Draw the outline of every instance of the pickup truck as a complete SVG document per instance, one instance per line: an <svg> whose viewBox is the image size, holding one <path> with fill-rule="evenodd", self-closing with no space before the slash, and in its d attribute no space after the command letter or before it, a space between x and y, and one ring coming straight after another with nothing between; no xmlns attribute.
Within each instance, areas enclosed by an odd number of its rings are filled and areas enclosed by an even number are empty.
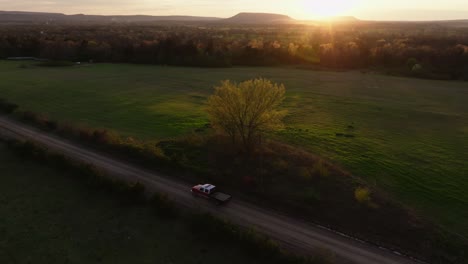
<svg viewBox="0 0 468 264"><path fill-rule="evenodd" d="M192 187L191 191L193 195L201 196L202 197L213 200L214 201L218 204L222 204L228 202L232 197L231 195L220 192L217 191L216 186L215 186L211 184L199 184Z"/></svg>

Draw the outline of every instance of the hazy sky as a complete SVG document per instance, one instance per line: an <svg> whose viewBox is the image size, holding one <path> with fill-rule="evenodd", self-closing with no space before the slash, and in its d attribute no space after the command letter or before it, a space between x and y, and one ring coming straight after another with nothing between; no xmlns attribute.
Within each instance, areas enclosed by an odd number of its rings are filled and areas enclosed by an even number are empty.
<svg viewBox="0 0 468 264"><path fill-rule="evenodd" d="M362 19L395 20L424 20L447 19L468 19L468 0L319 0L220 0L0 0L0 10L55 12L70 14L82 13L89 14L137 14L160 15L188 15L205 16L228 17L240 12L267 12L287 14L297 19L311 19L335 15L352 15Z"/></svg>

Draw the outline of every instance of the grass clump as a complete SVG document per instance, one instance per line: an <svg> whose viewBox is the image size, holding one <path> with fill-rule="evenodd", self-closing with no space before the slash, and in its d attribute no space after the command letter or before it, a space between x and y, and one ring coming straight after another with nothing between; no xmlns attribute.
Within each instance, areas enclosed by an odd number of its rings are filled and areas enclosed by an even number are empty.
<svg viewBox="0 0 468 264"><path fill-rule="evenodd" d="M354 196L356 200L360 203L365 204L369 203L371 200L371 192L368 188L364 187L359 187L355 189Z"/></svg>
<svg viewBox="0 0 468 264"><path fill-rule="evenodd" d="M354 192L354 196L357 202L361 204L363 204L373 209L377 209L380 207L379 206L372 198L372 193L370 189L366 187L357 187Z"/></svg>

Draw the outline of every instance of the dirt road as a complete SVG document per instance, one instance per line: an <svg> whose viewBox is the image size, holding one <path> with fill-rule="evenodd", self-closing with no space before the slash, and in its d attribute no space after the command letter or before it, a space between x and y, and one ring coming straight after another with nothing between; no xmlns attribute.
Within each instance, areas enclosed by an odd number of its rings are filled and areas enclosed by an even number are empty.
<svg viewBox="0 0 468 264"><path fill-rule="evenodd" d="M92 164L108 172L113 176L126 180L138 181L144 184L151 190L167 193L171 199L182 206L210 212L242 226L253 227L285 245L303 253L308 253L327 250L332 253L338 263L387 264L421 263L393 252L370 245L312 224L306 223L235 199L225 206L216 206L202 199L193 197L190 192L190 186L156 173L147 171L122 161L117 160L84 148L68 141L41 131L13 121L0 115L0 135L28 139L45 145L50 149L64 154L74 159Z"/></svg>

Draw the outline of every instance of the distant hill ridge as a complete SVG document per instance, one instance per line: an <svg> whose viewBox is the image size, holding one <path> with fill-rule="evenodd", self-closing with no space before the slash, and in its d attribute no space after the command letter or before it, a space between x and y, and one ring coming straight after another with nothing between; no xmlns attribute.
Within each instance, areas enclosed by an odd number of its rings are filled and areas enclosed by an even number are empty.
<svg viewBox="0 0 468 264"><path fill-rule="evenodd" d="M226 19L214 17L181 16L161 16L139 15L112 15L108 16L104 15L90 15L78 14L68 15L60 13L32 12L16 11L0 11L0 22L42 22L49 21L68 22L66 21L75 22L141 22L164 21L199 21L232 23L245 24L288 23L296 21L287 15L266 13L240 13L232 17Z"/></svg>
<svg viewBox="0 0 468 264"><path fill-rule="evenodd" d="M223 20L223 22L238 23L286 23L296 21L290 17L286 15L267 13L250 13L244 12L238 14L234 16Z"/></svg>
<svg viewBox="0 0 468 264"><path fill-rule="evenodd" d="M439 23L447 26L464 27L468 27L468 19L428 21L372 21L360 20L352 16L342 16L332 17L321 20L296 20L286 15L270 13L255 13L243 12L229 18L191 16L172 15L168 16L134 15L92 15L78 14L68 15L60 13L46 12L10 11L0 11L0 23L30 23L59 22L63 23L72 22L114 23L141 22L206 22L215 23L248 24L306 24L313 23L317 25L323 22L340 23L351 22L369 22L392 23L396 22L413 23Z"/></svg>
<svg viewBox="0 0 468 264"><path fill-rule="evenodd" d="M163 21L213 21L222 20L222 18L212 17L183 16L161 16L139 15L112 15L108 16L104 15L90 15L78 14L68 15L60 13L25 12L21 11L0 11L0 22L25 22L32 21L36 22L47 21L71 21L82 22L86 21L97 22L140 22Z"/></svg>

